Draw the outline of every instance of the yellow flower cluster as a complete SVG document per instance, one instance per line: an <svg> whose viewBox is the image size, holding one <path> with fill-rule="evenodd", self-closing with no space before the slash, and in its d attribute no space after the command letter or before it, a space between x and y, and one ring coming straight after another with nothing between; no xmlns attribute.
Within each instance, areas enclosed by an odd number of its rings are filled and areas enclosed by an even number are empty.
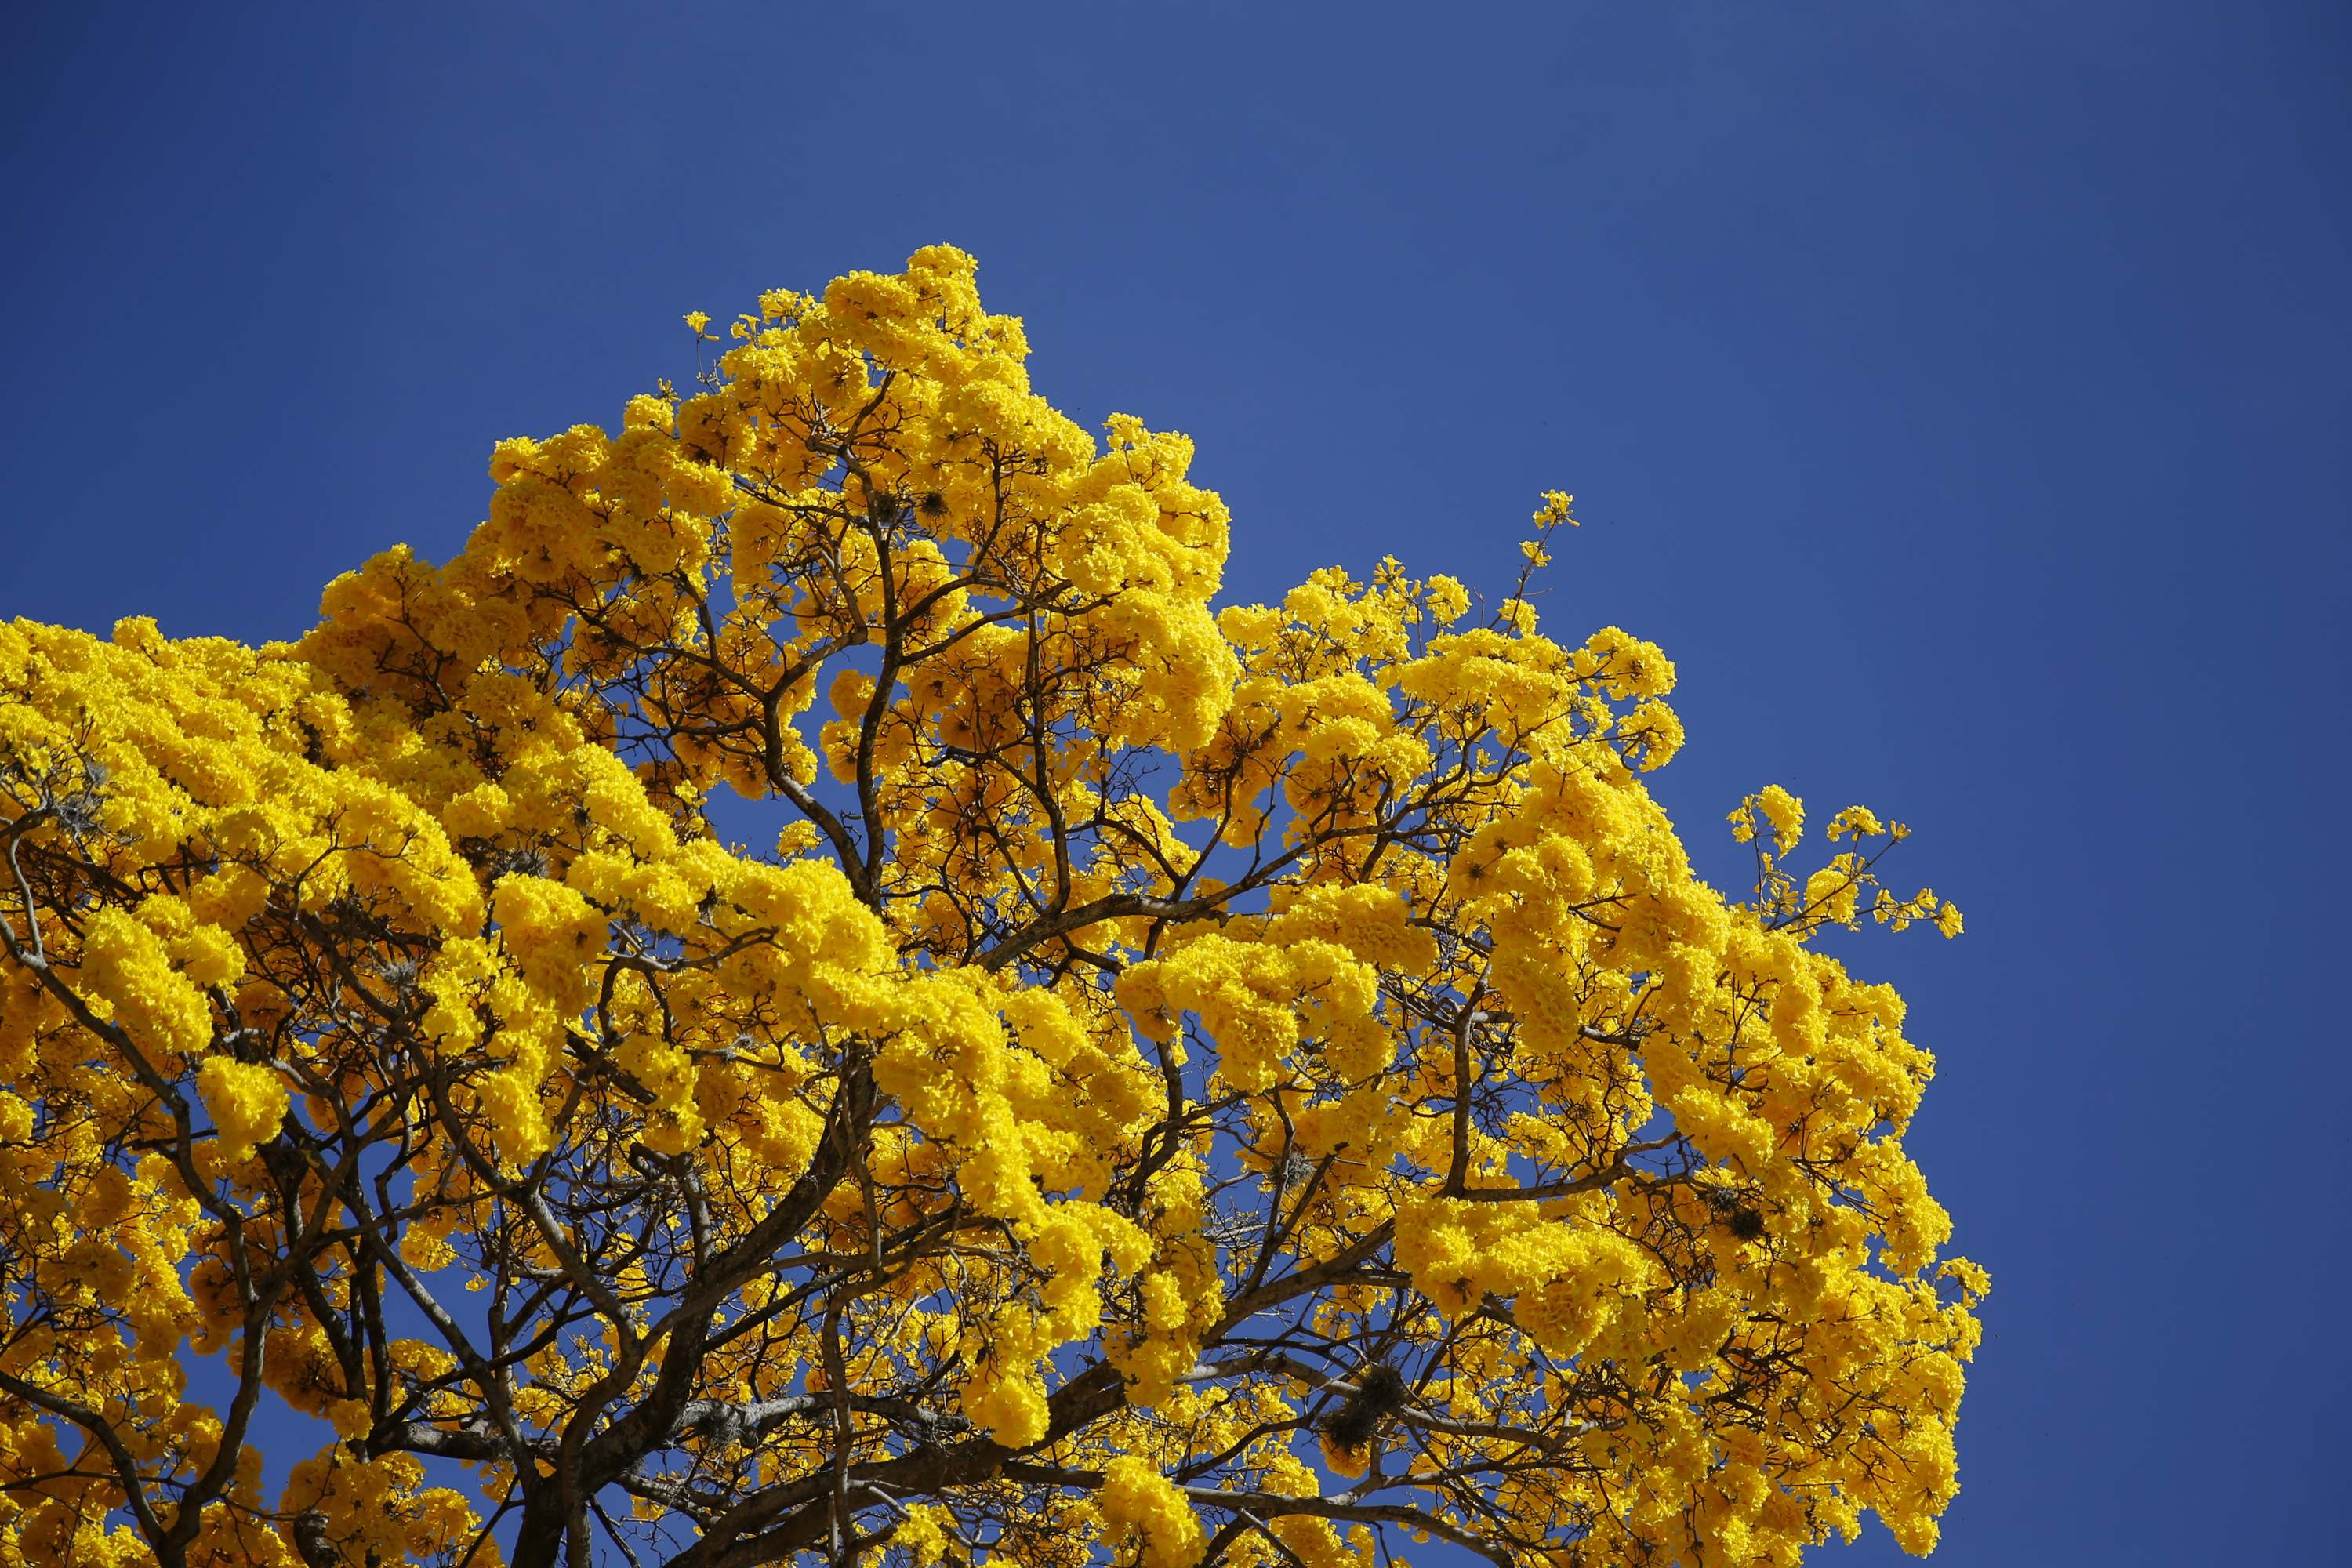
<svg viewBox="0 0 2352 1568"><path fill-rule="evenodd" d="M1137 1455L1122 1455L1107 1465L1099 1505L1110 1542L1136 1541L1144 1568L1191 1568L1201 1560L1206 1542L1197 1517L1179 1489L1168 1480L1151 1460Z"/></svg>
<svg viewBox="0 0 2352 1568"><path fill-rule="evenodd" d="M1231 521L1184 438L1115 416L1097 439L1031 391L1022 324L982 310L970 257L941 247L808 295L777 289L723 331L689 313L702 378L630 400L618 425L499 443L487 518L448 563L389 550L327 587L319 626L290 645L0 626L0 1563L495 1560L539 1564L699 1534L712 1561L856 1555L1076 1568L1101 1550L1151 1568L1369 1568L1396 1534L1543 1563L1791 1561L1872 1510L1917 1550L1957 1486L1951 1433L1983 1289L1902 1142L1932 1069L1892 989L1856 978L1813 940L1824 926L1961 924L1948 900L1881 888L1878 860L1906 831L1856 805L1830 819L1826 863L1801 871L1801 803L1769 785L1730 817L1759 861L1755 896L1729 902L1700 879L1643 779L1682 744L1665 654L1617 627L1563 641L1540 632L1529 592L1570 499L1546 491L1514 590L1487 614L1456 577L1321 570L1274 605L1216 605ZM271 1499L254 1443L270 1402L332 1426Z"/></svg>

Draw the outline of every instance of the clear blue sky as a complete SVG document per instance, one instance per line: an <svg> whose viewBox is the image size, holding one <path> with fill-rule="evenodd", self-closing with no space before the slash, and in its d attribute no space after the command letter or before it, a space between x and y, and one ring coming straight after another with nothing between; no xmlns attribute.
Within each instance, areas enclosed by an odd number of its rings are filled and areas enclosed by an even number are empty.
<svg viewBox="0 0 2352 1568"><path fill-rule="evenodd" d="M1118 409L1190 433L1237 517L1233 594L1264 598L1318 564L1401 558L1501 585L1535 491L1557 484L1580 499L1546 615L1562 631L1622 623L1676 658L1692 743L1660 788L1709 868L1738 875L1719 818L1744 789L1780 780L1824 810L1857 799L1915 823L1906 871L1963 904L1969 935L1870 942L1854 962L1902 983L1942 1068L1914 1142L1996 1289L1961 1427L1963 1483L1940 1561L1966 1564L2319 1562L2341 1552L2348 1172L2344 1112L2346 581L2352 537L2352 12L2328 4L1577 6L37 6L17 15L0 101L9 239L0 249L0 612L94 626L149 611L173 634L296 635L327 577L394 540L446 555L485 510L490 441L616 416L625 395L691 367L678 319L950 240L979 254L987 300L1029 319L1041 388L1088 421ZM1829 1563L1895 1560L1879 1531Z"/></svg>

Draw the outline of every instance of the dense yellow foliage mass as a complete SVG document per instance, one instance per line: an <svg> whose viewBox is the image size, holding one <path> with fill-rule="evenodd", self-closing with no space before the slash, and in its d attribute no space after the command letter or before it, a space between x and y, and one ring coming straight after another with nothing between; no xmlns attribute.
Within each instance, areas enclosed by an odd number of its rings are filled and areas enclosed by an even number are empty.
<svg viewBox="0 0 2352 1568"><path fill-rule="evenodd" d="M1732 814L1759 873L1747 902L1704 884L1642 779L1679 744L1666 657L1615 628L1568 642L1539 634L1527 589L1570 502L1544 497L1513 595L1485 614L1454 578L1321 571L1276 605L1212 608L1229 548L1226 509L1189 479L1192 444L1119 416L1100 442L1030 391L1020 322L982 311L970 258L944 247L696 333L700 389L635 397L620 425L499 444L488 520L446 565L393 549L328 587L320 626L291 646L0 626L0 1563L263 1564L633 1560L709 1566L789 1559L1371 1568L1379 1547L1434 1539L1512 1564L1787 1563L1872 1510L1916 1551L1956 1489L1952 1435L1983 1275L1939 1254L1950 1228L1901 1142L1931 1070L1891 989L1855 979L1814 940L1829 926L1959 922L1942 900L1881 891L1872 867L1904 830L1849 807L1825 865L1794 869L1803 808L1770 786ZM727 842L767 802L773 849Z"/></svg>

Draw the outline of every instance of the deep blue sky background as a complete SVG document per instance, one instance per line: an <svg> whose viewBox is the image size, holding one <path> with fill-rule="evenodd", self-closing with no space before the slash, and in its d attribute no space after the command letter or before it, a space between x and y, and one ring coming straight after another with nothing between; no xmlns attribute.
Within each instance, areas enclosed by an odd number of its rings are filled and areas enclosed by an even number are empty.
<svg viewBox="0 0 2352 1568"><path fill-rule="evenodd" d="M1536 490L1557 484L1580 498L1546 615L1565 634L1612 621L1662 642L1679 663L1691 744L1659 789L1722 881L1739 874L1719 819L1741 792L1777 779L1826 811L1858 799L1917 826L1897 873L1958 899L1970 933L1869 942L1854 962L1901 982L1943 1069L1913 1142L1996 1289L1961 1427L1964 1484L1939 1560L1964 1564L2327 1561L2341 1552L2347 1207L2343 790L2352 429L2352 11L2279 1L2205 5L1139 7L47 6L17 16L0 95L8 242L0 251L0 613L93 626L147 611L173 634L297 635L327 577L395 540L445 556L485 510L489 442L616 416L625 395L692 366L679 318L951 240L979 254L988 302L1028 319L1041 389L1089 422L1117 409L1189 433L1237 517L1232 595L1270 597L1313 565L1400 557L1502 586ZM1831 1563L1895 1560L1878 1531Z"/></svg>

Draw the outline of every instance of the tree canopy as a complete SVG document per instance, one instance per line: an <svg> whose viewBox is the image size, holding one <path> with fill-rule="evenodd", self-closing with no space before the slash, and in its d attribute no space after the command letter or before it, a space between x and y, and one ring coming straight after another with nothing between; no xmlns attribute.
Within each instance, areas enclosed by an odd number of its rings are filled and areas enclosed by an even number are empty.
<svg viewBox="0 0 2352 1568"><path fill-rule="evenodd" d="M700 378L631 399L620 425L498 444L488 518L445 565L394 548L328 586L317 628L290 644L0 626L0 1563L100 1564L631 1563L1372 1568L1411 1550L1515 1564L1788 1563L1873 1512L1917 1552L1957 1489L1952 1435L1983 1289L1902 1142L1931 1070L1892 988L1853 977L1820 936L1868 923L1959 925L1948 902L1881 889L1874 868L1905 828L1849 806L1803 869L1801 803L1768 786L1731 814L1757 880L1737 901L1704 883L1643 781L1680 743L1667 657L1614 627L1572 642L1539 633L1530 595L1570 499L1544 497L1510 593L1486 608L1454 576L1321 570L1275 605L1216 607L1230 518L1190 477L1192 443L1118 415L1098 440L1030 390L1021 322L982 311L970 257L942 247L809 295L774 291L724 331L691 314Z"/></svg>

